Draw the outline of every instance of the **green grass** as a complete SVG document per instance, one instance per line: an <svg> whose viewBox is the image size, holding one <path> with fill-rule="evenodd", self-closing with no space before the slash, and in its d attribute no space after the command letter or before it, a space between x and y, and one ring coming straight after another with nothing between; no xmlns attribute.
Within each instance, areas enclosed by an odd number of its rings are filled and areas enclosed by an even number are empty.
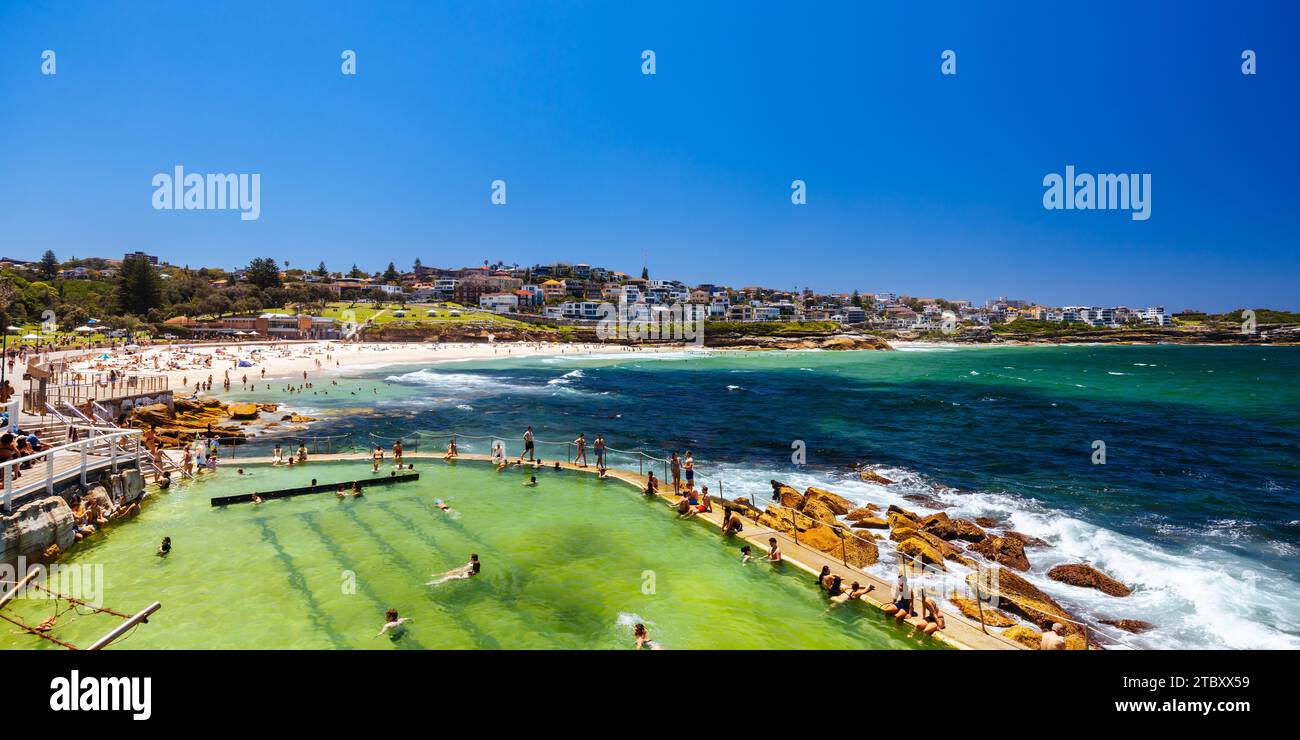
<svg viewBox="0 0 1300 740"><path fill-rule="evenodd" d="M841 327L837 322L825 321L797 322L771 321L740 322L735 321L722 321L718 322L705 322L705 334L714 334L754 336L791 336L824 335L838 332Z"/></svg>

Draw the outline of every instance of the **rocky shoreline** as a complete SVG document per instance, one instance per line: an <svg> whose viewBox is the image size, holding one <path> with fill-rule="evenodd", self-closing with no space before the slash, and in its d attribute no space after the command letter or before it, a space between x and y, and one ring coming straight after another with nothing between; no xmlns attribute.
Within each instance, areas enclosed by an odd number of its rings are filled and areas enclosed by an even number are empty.
<svg viewBox="0 0 1300 740"><path fill-rule="evenodd" d="M1000 522L986 518L971 520L952 518L942 510L921 514L892 504L883 510L871 503L861 506L828 490L811 486L802 492L779 481L772 480L773 502L762 509L744 497L728 503L760 525L795 537L799 543L845 560L850 567L865 568L879 562L880 549L876 542L888 537L897 551L935 571L947 572L953 563L977 570L965 579L985 597L984 603L953 595L948 600L965 616L993 628L1004 629L1003 635L1037 650L1043 632L1059 621L1066 626L1067 649L1084 648L1083 621L1051 597L1017 573L1030 570L1029 550L1051 547L1050 543L1004 527ZM1083 562L1055 566L1046 577L1076 588L1092 588L1118 599L1130 595L1132 589ZM1130 632L1146 631L1154 626L1138 620L1102 620L1098 622ZM894 482L867 468L859 471L861 479L887 486ZM1090 631L1089 647L1102 648L1096 631ZM942 504L931 501L932 508L942 508Z"/></svg>

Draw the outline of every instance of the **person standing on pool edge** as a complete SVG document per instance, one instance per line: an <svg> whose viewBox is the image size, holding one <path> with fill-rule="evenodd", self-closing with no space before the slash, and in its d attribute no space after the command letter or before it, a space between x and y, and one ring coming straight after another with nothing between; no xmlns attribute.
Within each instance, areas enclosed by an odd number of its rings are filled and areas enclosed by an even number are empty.
<svg viewBox="0 0 1300 740"><path fill-rule="evenodd" d="M575 465L578 465L579 457L582 461L579 467L587 467L586 452L586 446L585 433L580 433L575 441L576 449L574 460Z"/></svg>
<svg viewBox="0 0 1300 740"><path fill-rule="evenodd" d="M393 453L395 465L400 469L402 466L402 460L403 446L401 440L399 439L394 442L392 451Z"/></svg>
<svg viewBox="0 0 1300 740"><path fill-rule="evenodd" d="M670 462L670 470L674 494L681 489L681 462L675 450L671 455Z"/></svg>
<svg viewBox="0 0 1300 740"><path fill-rule="evenodd" d="M692 452L687 450L683 464L683 468L685 472L685 481L687 490L692 490L694 486L693 484L694 476L694 466Z"/></svg>
<svg viewBox="0 0 1300 740"><path fill-rule="evenodd" d="M524 453L527 454L529 460L534 461L534 434L533 429L530 424L527 428L523 436L524 450L519 459L522 463Z"/></svg>

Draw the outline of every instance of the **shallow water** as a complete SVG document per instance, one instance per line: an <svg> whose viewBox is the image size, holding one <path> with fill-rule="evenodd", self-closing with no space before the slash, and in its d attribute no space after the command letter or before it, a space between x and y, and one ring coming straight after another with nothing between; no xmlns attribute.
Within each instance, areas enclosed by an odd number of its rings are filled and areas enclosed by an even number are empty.
<svg viewBox="0 0 1300 740"><path fill-rule="evenodd" d="M363 498L342 500L325 493L214 509L207 500L214 496L305 485L311 478L330 483L372 476L368 463L316 463L292 470L250 465L243 477L229 464L214 476L154 496L141 515L87 541L62 561L63 566L103 566L102 604L128 613L159 599L164 608L119 645L123 648L349 648L372 649L526 648L626 648L632 646L631 624L641 621L664 648L919 648L933 646L886 622L877 610L855 604L824 614L825 600L809 575L788 566L740 565L737 546L724 545L713 526L679 521L662 502L648 501L624 483L571 472L541 471L539 487L525 487L519 472L495 473L488 466L464 461L454 466L416 461L419 482L368 488ZM116 617L66 613L53 634L84 647L118 624ZM484 563L479 578L426 587L433 576L464 564L473 551ZM33 624L54 612L55 603L20 599L5 610ZM389 607L414 620L401 638L376 637ZM55 646L37 638L0 629L0 648ZM165 559L153 555L163 535L172 537L173 551ZM449 517L432 504L442 498L458 512Z"/></svg>

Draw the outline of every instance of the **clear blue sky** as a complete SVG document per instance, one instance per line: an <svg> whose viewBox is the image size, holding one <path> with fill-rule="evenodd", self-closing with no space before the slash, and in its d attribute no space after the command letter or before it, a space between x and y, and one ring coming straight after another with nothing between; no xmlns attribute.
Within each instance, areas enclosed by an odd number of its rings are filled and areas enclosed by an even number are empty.
<svg viewBox="0 0 1300 740"><path fill-rule="evenodd" d="M1298 4L1239 2L934 3L892 2L436 2L11 3L0 2L0 256L115 256L139 248L178 264L238 266L259 255L330 268L439 265L581 261L634 272L647 253L652 276L740 285L896 292L981 300L1001 294L1058 304L1090 303L1226 309L1245 305L1300 309ZM244 222L233 212L154 211L151 178L181 163L191 172L257 172L262 176L261 219ZM1041 178L1070 164L1083 171L1152 173L1151 220L1135 222L1121 211L1046 211ZM496 177L508 181L508 206L491 206L488 186ZM341 50L358 52L358 76L340 74ZM957 51L958 75L939 75L942 50ZM790 204L790 181L808 182L808 205ZM57 51L57 76L40 75L42 50ZM1259 74L1242 76L1240 53L1257 51ZM640 74L642 49L657 52L657 76Z"/></svg>

